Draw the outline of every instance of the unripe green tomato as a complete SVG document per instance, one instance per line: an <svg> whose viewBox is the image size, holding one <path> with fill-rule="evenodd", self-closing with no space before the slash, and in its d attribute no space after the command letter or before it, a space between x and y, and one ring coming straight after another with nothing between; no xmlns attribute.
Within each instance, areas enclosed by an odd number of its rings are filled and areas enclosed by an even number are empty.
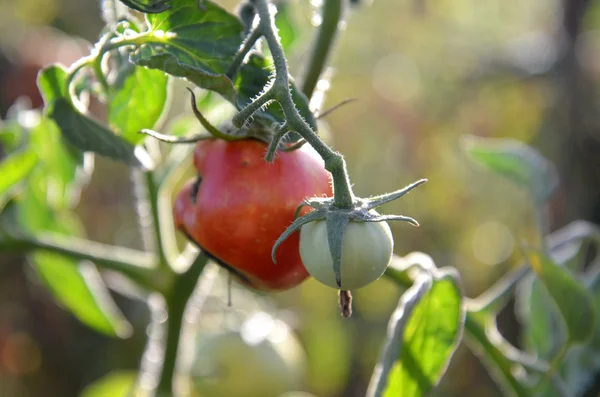
<svg viewBox="0 0 600 397"><path fill-rule="evenodd" d="M337 285L328 240L327 225L325 220L319 220L302 225L300 233L300 253L302 261L309 273L316 279L326 285L337 289L352 290L366 286L381 277L390 263L393 251L393 239L390 228L386 222L357 222L350 220L345 229L342 244L341 267L341 287Z"/></svg>
<svg viewBox="0 0 600 397"><path fill-rule="evenodd" d="M250 319L255 324L245 324L240 332L228 331L216 335L199 338L196 353L196 362L192 365L191 376L194 388L200 397L278 397L285 392L301 388L305 371L306 359L302 347L288 326L280 321L271 319L267 318L261 323L259 318Z"/></svg>

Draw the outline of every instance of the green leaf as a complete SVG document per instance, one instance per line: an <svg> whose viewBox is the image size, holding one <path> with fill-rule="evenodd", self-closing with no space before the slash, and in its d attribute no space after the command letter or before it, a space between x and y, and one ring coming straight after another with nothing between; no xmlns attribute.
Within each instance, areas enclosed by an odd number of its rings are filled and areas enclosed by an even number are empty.
<svg viewBox="0 0 600 397"><path fill-rule="evenodd" d="M59 98L68 98L69 96L68 88L66 83L68 74L66 70L62 65L55 64L42 69L38 74L37 83L43 98L45 106L49 110L52 106L54 101Z"/></svg>
<svg viewBox="0 0 600 397"><path fill-rule="evenodd" d="M48 179L45 183L51 183L52 194L46 197L46 205L56 209L65 209L72 208L78 201L82 185L87 182L91 171L88 160L81 153L76 151L65 143L58 127L51 119L42 118L39 124L30 130L29 139L29 148L36 153L43 168L40 172Z"/></svg>
<svg viewBox="0 0 600 397"><path fill-rule="evenodd" d="M150 27L149 31L141 34L138 39L140 43L131 54L130 60L139 65L161 70L171 75L185 78L201 87L218 93L240 109L263 91L266 84L271 80L272 74L270 63L263 57L254 53L242 67L233 82L225 75L243 41L244 28L238 18L208 0L202 2L203 8L198 7L198 0L173 0L171 9L161 13L147 16ZM292 96L301 114L316 131L316 122L308 107L308 99L292 84ZM260 112L257 117L273 121L283 121L283 113L278 105L270 105L266 112Z"/></svg>
<svg viewBox="0 0 600 397"><path fill-rule="evenodd" d="M521 334L521 340L523 345L528 351L533 352L543 359L550 360L553 353L566 338L563 330L560 325L560 314L547 290L538 278L533 275L523 280L522 280L517 289L516 296L516 313L520 322L523 327Z"/></svg>
<svg viewBox="0 0 600 397"><path fill-rule="evenodd" d="M567 332L567 343L583 343L590 339L595 330L597 315L592 295L573 277L569 271L557 265L548 257L542 253L535 251L528 251L528 258L530 265L546 288L548 292L553 299L563 319Z"/></svg>
<svg viewBox="0 0 600 397"><path fill-rule="evenodd" d="M430 392L438 383L443 375L456 348L462 337L465 314L462 301L462 294L456 273L448 271L441 271L432 278L425 274L417 278L414 284L403 296L396 311L391 317L386 342L380 361L375 370L367 395L373 397L386 396L421 397Z"/></svg>
<svg viewBox="0 0 600 397"><path fill-rule="evenodd" d="M287 53L295 42L297 34L295 26L293 10L290 2L284 0L277 3L277 12L275 16L275 22L283 49L284 49Z"/></svg>
<svg viewBox="0 0 600 397"><path fill-rule="evenodd" d="M135 384L136 376L137 376L134 372L126 371L114 371L87 386L80 395L80 397L126 397L130 396L130 393Z"/></svg>
<svg viewBox="0 0 600 397"><path fill-rule="evenodd" d="M108 95L109 100L108 109L108 120L110 127L119 133L129 143L135 144L143 140L145 135L138 133L143 129L153 129L160 118L166 103L168 87L168 77L161 70L153 70L141 67L133 66L129 72L125 73L125 77L115 85L111 86Z"/></svg>
<svg viewBox="0 0 600 397"><path fill-rule="evenodd" d="M135 10L146 13L159 13L169 9L171 5L172 0L120 0L122 3Z"/></svg>
<svg viewBox="0 0 600 397"><path fill-rule="evenodd" d="M38 157L33 151L29 150L15 152L4 158L0 164L0 201L5 201L1 198L6 195L10 190L12 188L26 177L30 173L37 163Z"/></svg>
<svg viewBox="0 0 600 397"><path fill-rule="evenodd" d="M123 317L110 295L97 270L93 264L89 262L79 263L75 260L68 257L46 252L34 252L28 257L40 278L53 294L55 298L74 314L81 322L102 333L113 336L127 336L130 332L130 326ZM36 232L47 231L70 235L82 235L83 228L74 213L67 211L52 210L45 199L48 195L49 186L52 182L51 175L43 175L43 168L38 168L42 173L35 173L30 179L26 193L18 204L18 225L34 236Z"/></svg>
<svg viewBox="0 0 600 397"><path fill-rule="evenodd" d="M54 105L49 113L49 117L54 120L59 127L64 138L71 144L81 150L93 152L130 165L137 166L142 165L142 161L146 162L141 151L136 152L136 148L131 144L104 127L98 122L80 113L64 98L59 98L54 101Z"/></svg>
<svg viewBox="0 0 600 397"><path fill-rule="evenodd" d="M529 190L536 203L543 203L548 199L558 186L558 174L554 166L534 149L523 143L512 139L483 138L470 136L466 138L464 148L474 161L493 172L508 178L516 184Z"/></svg>
<svg viewBox="0 0 600 397"><path fill-rule="evenodd" d="M172 0L172 6L168 11L147 16L150 29L143 43L131 55L131 60L139 65L162 70L167 73L179 77L184 77L201 87L217 92L234 104L236 93L231 80L224 75L242 42L243 26L237 18L218 6L208 1L202 1L204 9L199 8L198 0Z"/></svg>

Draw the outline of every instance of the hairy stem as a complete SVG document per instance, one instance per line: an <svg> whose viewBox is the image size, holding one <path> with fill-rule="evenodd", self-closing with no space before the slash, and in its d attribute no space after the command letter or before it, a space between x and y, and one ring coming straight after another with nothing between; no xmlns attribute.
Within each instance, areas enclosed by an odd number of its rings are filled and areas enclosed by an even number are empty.
<svg viewBox="0 0 600 397"><path fill-rule="evenodd" d="M231 79L236 75L240 68L246 56L251 50L254 46L256 42L262 35L260 29L253 29L243 42L241 47L235 55L231 65L225 75Z"/></svg>
<svg viewBox="0 0 600 397"><path fill-rule="evenodd" d="M286 58L274 25L274 19L267 0L256 0L255 4L260 20L259 27L266 40L272 55L276 72L275 81L265 94L273 93L274 97L281 105L290 131L294 131L301 135L319 154L324 160L326 169L332 174L334 190L334 203L339 208L351 208L354 202L354 197L347 172L346 164L342 155L334 151L322 141L301 116L298 111L291 96L288 67ZM248 114L247 110L243 109L239 113Z"/></svg>
<svg viewBox="0 0 600 397"><path fill-rule="evenodd" d="M204 255L201 252L188 270L183 273L177 275L170 291L165 296L167 311L168 315L163 364L156 392L157 396L169 396L173 395L173 383L176 367L182 327L187 303L193 293L199 277L208 262L208 258Z"/></svg>
<svg viewBox="0 0 600 397"><path fill-rule="evenodd" d="M338 26L343 14L343 10L344 0L325 0L322 10L322 22L313 45L310 57L310 63L303 80L302 91L308 98L311 98L323 70L328 60L330 52L338 32Z"/></svg>

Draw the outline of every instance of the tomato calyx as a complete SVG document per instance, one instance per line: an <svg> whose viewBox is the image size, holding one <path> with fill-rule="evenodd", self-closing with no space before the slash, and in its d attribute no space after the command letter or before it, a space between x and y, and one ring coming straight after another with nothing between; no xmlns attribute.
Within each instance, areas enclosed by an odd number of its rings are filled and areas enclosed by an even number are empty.
<svg viewBox="0 0 600 397"><path fill-rule="evenodd" d="M333 266L333 271L335 275L335 283L340 291L340 305L342 309L342 314L347 318L351 313L351 294L343 288L344 284L342 270L342 245L346 231L350 223L365 223L395 221L403 221L418 227L419 223L413 218L402 215L381 215L373 209L401 197L428 180L421 179L397 191L390 193L368 198L355 198L351 208L340 208L335 205L333 198L315 198L306 200L297 208L294 221L277 240L272 249L272 261L277 264L275 256L278 246L290 236L307 224L325 220L327 229L326 238ZM302 209L308 206L314 210L303 216L298 217ZM391 235L387 232L389 237L383 237L391 240ZM393 246L393 240L390 244Z"/></svg>

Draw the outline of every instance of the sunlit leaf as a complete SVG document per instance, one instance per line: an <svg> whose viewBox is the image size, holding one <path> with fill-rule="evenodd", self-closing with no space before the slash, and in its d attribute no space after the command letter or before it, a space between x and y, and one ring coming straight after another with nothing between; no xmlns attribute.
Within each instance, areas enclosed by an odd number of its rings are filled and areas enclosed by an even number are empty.
<svg viewBox="0 0 600 397"><path fill-rule="evenodd" d="M2 196L6 195L9 191L12 188L26 177L31 171L37 163L38 157L33 151L29 150L15 152L9 155L0 162L0 203L2 200Z"/></svg>
<svg viewBox="0 0 600 397"><path fill-rule="evenodd" d="M59 127L65 139L74 146L83 151L89 151L130 165L139 166L142 164L136 154L134 146L109 130L93 119L80 113L64 98L59 98L54 101L54 104L48 116L54 120Z"/></svg>
<svg viewBox="0 0 600 397"><path fill-rule="evenodd" d="M146 136L138 132L143 129L153 129L159 119L165 107L167 97L168 79L164 72L135 66L125 73L124 77L109 89L108 119L109 125L130 143L135 144L141 141Z"/></svg>
<svg viewBox="0 0 600 397"><path fill-rule="evenodd" d="M546 288L553 299L564 320L564 324L567 330L567 343L579 343L586 342L593 334L595 330L597 314L592 295L587 291L581 283L573 277L569 271L564 268L557 265L547 256L537 251L528 251L528 257L530 265Z"/></svg>
<svg viewBox="0 0 600 397"><path fill-rule="evenodd" d="M465 313L462 302L462 295L457 276L454 272L441 272L432 278L427 274L416 279L415 283L403 296L396 311L390 321L385 347L370 384L368 396L408 396L420 397L430 392L440 381L461 338Z"/></svg>
<svg viewBox="0 0 600 397"><path fill-rule="evenodd" d="M37 83L44 100L45 107L49 108L57 98L67 98L69 95L68 89L66 82L68 74L66 70L62 65L55 64L42 69L38 74Z"/></svg>
<svg viewBox="0 0 600 397"><path fill-rule="evenodd" d="M146 13L159 13L169 9L173 0L119 0L123 3L129 7L135 10Z"/></svg>
<svg viewBox="0 0 600 397"><path fill-rule="evenodd" d="M73 207L78 201L82 185L88 181L89 166L85 164L88 160L81 153L66 145L60 131L54 122L46 118L42 118L37 126L33 127L29 133L29 147L36 153L43 169L39 171L49 179L44 182L51 185L52 194L46 197L47 204L52 208L64 209Z"/></svg>
<svg viewBox="0 0 600 397"><path fill-rule="evenodd" d="M147 16L150 27L150 33L146 41L131 54L131 60L136 64L162 70L171 75L186 78L201 87L215 91L234 103L236 94L231 80L224 75L242 41L243 27L237 18L220 7L208 1L203 1L203 10L197 0L171 0L172 7L164 12Z"/></svg>
<svg viewBox="0 0 600 397"><path fill-rule="evenodd" d="M140 43L131 54L130 59L136 64L163 71L171 75L185 78L201 87L218 93L239 108L243 107L253 98L261 93L273 74L269 63L261 55L253 54L247 63L243 65L233 82L225 75L243 41L244 27L238 18L208 0L203 1L200 8L197 0L173 0L171 9L161 13L146 16L151 29L140 36ZM292 85L294 100L301 114L311 125L316 130L314 118L308 109L308 100ZM266 112L260 112L256 117L282 121L282 112L278 105L271 105Z"/></svg>
<svg viewBox="0 0 600 397"><path fill-rule="evenodd" d="M523 143L512 139L501 139L489 138L469 137L464 140L464 148L474 161L491 171L508 178L518 185L527 189L537 203L543 203L548 199L558 186L558 175L554 166L534 149Z"/></svg>
<svg viewBox="0 0 600 397"><path fill-rule="evenodd" d="M288 1L284 0L277 3L277 12L275 16L275 21L282 46L287 53L295 42L297 34L293 18L294 16L292 6Z"/></svg>
<svg viewBox="0 0 600 397"><path fill-rule="evenodd" d="M11 234L20 233L34 234L41 231L50 231L72 235L80 235L83 230L76 217L70 210L77 202L82 173L78 156L66 147L57 126L52 121L42 117L38 124L27 131L28 143L27 149L35 154L35 159L38 165L29 172L21 194L15 202L17 215L10 223L3 222L2 228L12 228ZM70 310L82 322L99 331L109 335L126 335L129 330L129 326L110 297L108 291L95 267L90 262L79 264L71 258L45 252L34 252L28 257L41 279L46 284L57 300Z"/></svg>
<svg viewBox="0 0 600 397"><path fill-rule="evenodd" d="M130 331L130 326L126 321L113 301L95 266L91 262L79 263L74 259L47 252L34 252L28 257L41 279L51 291L56 299L72 312L80 321L94 329L105 334L115 336L127 336ZM29 233L34 234L41 231L48 231L70 235L81 235L83 230L75 214L68 211L52 210L46 201L51 176L37 173L30 178L27 190L18 204L19 226L23 228Z"/></svg>
<svg viewBox="0 0 600 397"><path fill-rule="evenodd" d="M547 290L539 279L533 276L523 280L518 287L516 295L516 312L520 322L523 327L521 335L521 340L524 347L529 351L534 352L540 357L544 359L549 360L560 344L564 342L566 338L565 333L560 324L560 314Z"/></svg>
<svg viewBox="0 0 600 397"><path fill-rule="evenodd" d="M86 387L79 396L82 397L126 397L130 396L130 393L135 384L136 376L135 372L123 371L114 371L97 380Z"/></svg>

